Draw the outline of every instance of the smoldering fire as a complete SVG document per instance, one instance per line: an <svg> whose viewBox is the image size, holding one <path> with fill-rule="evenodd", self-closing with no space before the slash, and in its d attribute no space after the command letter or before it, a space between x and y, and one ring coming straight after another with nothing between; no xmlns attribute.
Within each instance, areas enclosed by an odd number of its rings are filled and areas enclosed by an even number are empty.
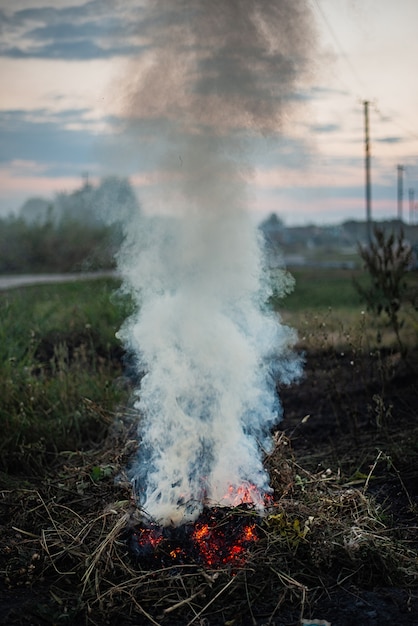
<svg viewBox="0 0 418 626"><path fill-rule="evenodd" d="M193 523L184 524L180 527L163 527L157 524L150 523L135 527L129 534L129 546L132 557L142 565L152 569L186 564L202 566L212 569L225 568L239 568L245 564L248 551L259 540L260 532L259 519L251 513L251 508L244 506L238 510L226 509L218 507L205 508L197 520Z"/></svg>

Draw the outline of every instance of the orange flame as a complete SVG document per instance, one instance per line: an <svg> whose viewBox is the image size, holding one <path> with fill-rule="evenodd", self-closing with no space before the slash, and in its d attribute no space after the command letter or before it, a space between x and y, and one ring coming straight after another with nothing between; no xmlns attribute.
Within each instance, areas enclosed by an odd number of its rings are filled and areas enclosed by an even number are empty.
<svg viewBox="0 0 418 626"><path fill-rule="evenodd" d="M229 485L227 492L222 499L222 504L227 502L229 506L236 507L242 504L254 505L259 506L264 506L267 496L261 493L259 489L254 485L250 483L246 483L237 487L233 485Z"/></svg>

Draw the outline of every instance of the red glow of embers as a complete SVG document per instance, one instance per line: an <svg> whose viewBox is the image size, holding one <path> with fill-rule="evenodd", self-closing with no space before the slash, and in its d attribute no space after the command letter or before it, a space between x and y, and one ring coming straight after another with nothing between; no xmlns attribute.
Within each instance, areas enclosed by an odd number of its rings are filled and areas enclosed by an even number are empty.
<svg viewBox="0 0 418 626"><path fill-rule="evenodd" d="M229 519L225 522L217 522L214 513L208 522L197 521L194 526L191 536L191 540L198 550L199 556L199 560L205 565L211 567L216 567L222 565L232 565L236 566L243 565L245 561L245 554L250 545L254 542L258 540L255 523L246 519Z"/></svg>
<svg viewBox="0 0 418 626"><path fill-rule="evenodd" d="M249 548L259 539L257 520L256 516L251 514L252 507L245 503L238 509L232 509L224 507L205 508L197 520L179 527L162 527L153 524L142 527L138 527L130 534L129 545L133 556L140 565L151 568L168 567L177 564L195 564L214 569L227 566L234 568L241 567L245 564Z"/></svg>

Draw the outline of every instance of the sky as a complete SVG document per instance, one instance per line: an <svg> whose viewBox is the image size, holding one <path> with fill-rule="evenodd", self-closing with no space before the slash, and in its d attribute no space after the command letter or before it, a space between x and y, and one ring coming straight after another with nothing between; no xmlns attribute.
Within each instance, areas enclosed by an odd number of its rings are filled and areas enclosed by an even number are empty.
<svg viewBox="0 0 418 626"><path fill-rule="evenodd" d="M86 174L94 184L107 175L128 176L143 207L150 213L164 210L154 200L153 190L170 176L169 169L164 173L163 144L157 161L149 155L150 115L163 117L168 109L164 99L183 85L178 66L166 55L167 65L162 82L164 90L146 82L158 39L167 35L166 25L148 11L149 0L0 0L0 75L3 86L0 97L0 217L17 211L29 197L53 198L58 193L79 189ZM364 102L369 101L372 198L372 217L377 220L397 217L398 165L403 165L403 219L418 221L418 211L410 213L410 189L418 201L418 83L416 76L418 53L418 2L412 0L302 0L298 4L305 7L298 51L307 55L303 66L290 82L279 67L274 95L284 103L276 126L253 129L246 140L248 207L257 222L276 212L287 225L332 224L365 217L364 130ZM172 20L178 19L183 0L171 0ZM261 104L267 97L260 80L254 88ZM148 93L148 103L140 102L135 112L140 88ZM209 112L209 99L204 107L205 94L199 93L199 106ZM226 104L232 114L235 99ZM157 136L163 124L152 129Z"/></svg>

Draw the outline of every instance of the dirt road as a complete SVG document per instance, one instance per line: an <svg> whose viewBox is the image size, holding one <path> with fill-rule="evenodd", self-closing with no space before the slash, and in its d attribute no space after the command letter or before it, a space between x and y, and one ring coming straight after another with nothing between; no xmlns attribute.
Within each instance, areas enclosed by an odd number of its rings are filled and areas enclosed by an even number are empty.
<svg viewBox="0 0 418 626"><path fill-rule="evenodd" d="M83 280L88 280L105 277L115 277L118 275L113 271L104 271L102 272L65 273L63 274L41 274L33 275L29 274L25 275L0 275L0 290L5 290L13 288L38 284L59 283Z"/></svg>

